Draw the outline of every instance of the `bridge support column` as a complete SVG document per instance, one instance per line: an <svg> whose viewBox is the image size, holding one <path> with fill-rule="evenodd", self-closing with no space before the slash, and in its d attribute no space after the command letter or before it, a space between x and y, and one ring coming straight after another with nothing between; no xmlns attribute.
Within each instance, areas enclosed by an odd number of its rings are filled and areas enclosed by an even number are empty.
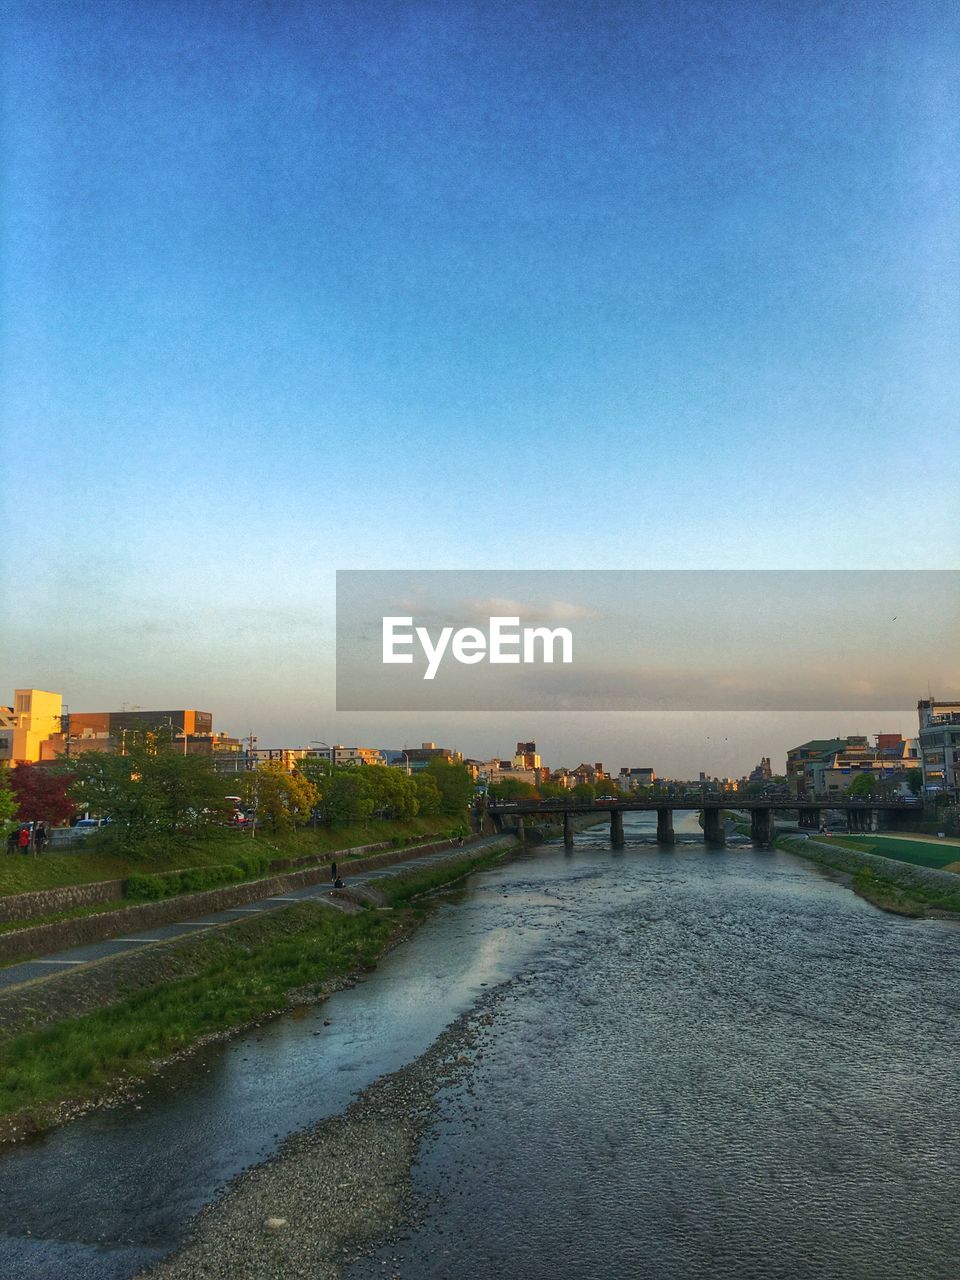
<svg viewBox="0 0 960 1280"><path fill-rule="evenodd" d="M772 845L775 832L775 825L773 811L766 809L752 809L751 814L751 838L754 842L764 846Z"/></svg>
<svg viewBox="0 0 960 1280"><path fill-rule="evenodd" d="M821 812L818 808L813 810L808 811L808 825L810 829L818 831L821 825Z"/></svg>
<svg viewBox="0 0 960 1280"><path fill-rule="evenodd" d="M657 810L657 842L661 844L672 845L675 841L675 836L672 818L672 810L662 808Z"/></svg>
<svg viewBox="0 0 960 1280"><path fill-rule="evenodd" d="M525 842L526 836L524 821L523 817L518 817L517 820L516 832L519 840L523 843Z"/></svg>
<svg viewBox="0 0 960 1280"><path fill-rule="evenodd" d="M613 810L610 816L610 834L611 844L615 847L619 848L624 846L623 813L619 810Z"/></svg>
<svg viewBox="0 0 960 1280"><path fill-rule="evenodd" d="M703 809L703 826L705 843L721 847L725 842L725 824L722 816L723 812L720 807L712 807Z"/></svg>
<svg viewBox="0 0 960 1280"><path fill-rule="evenodd" d="M565 846L570 847L573 845L574 841L573 815L566 811L563 815L563 840Z"/></svg>

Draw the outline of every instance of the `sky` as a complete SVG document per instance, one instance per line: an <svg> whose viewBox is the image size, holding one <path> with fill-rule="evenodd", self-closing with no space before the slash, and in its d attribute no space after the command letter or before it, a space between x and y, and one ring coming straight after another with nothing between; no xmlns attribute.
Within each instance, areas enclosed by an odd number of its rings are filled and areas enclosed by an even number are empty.
<svg viewBox="0 0 960 1280"><path fill-rule="evenodd" d="M864 2L490 3L40 3L12 0L3 19L2 353L4 686L57 688L74 709L195 705L214 712L216 726L284 746L321 738L394 744L446 736L474 755L535 735L531 719L334 713L335 569L941 569L958 567L960 255L960 12L942 0ZM708 750L703 725L583 715L536 719L536 731L565 761L644 749L694 773ZM759 720L710 771L737 773L797 726L772 716ZM889 712L912 726L910 705Z"/></svg>

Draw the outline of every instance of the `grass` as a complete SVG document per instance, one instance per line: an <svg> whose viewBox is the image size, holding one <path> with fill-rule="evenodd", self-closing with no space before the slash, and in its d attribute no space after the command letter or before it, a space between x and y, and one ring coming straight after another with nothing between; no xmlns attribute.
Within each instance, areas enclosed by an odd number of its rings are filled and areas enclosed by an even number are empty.
<svg viewBox="0 0 960 1280"><path fill-rule="evenodd" d="M933 842L929 840L913 840L908 837L895 837L889 836L875 837L869 833L852 836L845 835L829 837L831 842L914 865L942 869L947 867L958 859L958 844L954 842Z"/></svg>
<svg viewBox="0 0 960 1280"><path fill-rule="evenodd" d="M874 866L862 866L851 873L851 887L864 898L884 910L915 917L925 916L930 909L960 914L960 880L956 889L939 889L912 881L906 885L899 884ZM862 846L856 843L862 837L837 839L816 842L816 856L808 842L788 835L778 837L775 843L778 847L821 864L847 872L842 862L830 862L828 848L842 845L868 852L875 852L870 848L865 848L869 837L864 838Z"/></svg>
<svg viewBox="0 0 960 1280"><path fill-rule="evenodd" d="M128 900L120 899L114 901L104 902L67 909L55 913L7 922L0 922L0 935L42 925L115 911L132 905ZM10 962L20 962L20 957ZM7 963L0 960L0 967Z"/></svg>
<svg viewBox="0 0 960 1280"><path fill-rule="evenodd" d="M129 996L101 1010L10 1038L2 1047L0 1074L0 1113L9 1134L10 1116L26 1129L43 1127L61 1102L102 1098L120 1083L144 1078L164 1059L211 1033L229 1031L287 1007L291 991L315 991L329 978L372 967L392 937L427 913L422 909L382 913L369 909L353 915L335 914L320 904L303 902L255 923L260 936L253 943L227 931L209 937L200 955L201 971ZM500 853L492 852L376 882L392 907L403 908L411 899L449 883L499 859Z"/></svg>
<svg viewBox="0 0 960 1280"><path fill-rule="evenodd" d="M444 832L456 822L453 818L437 816L400 822L373 821L344 828L323 828L280 835L260 833L255 838L223 829L214 831L197 840L173 839L162 849L153 849L141 856L113 852L97 837L91 838L84 852L0 855L0 896L104 880L122 879L134 874L150 874L229 863L246 853L269 851L273 857L294 858L342 853L356 846L407 837L424 837Z"/></svg>
<svg viewBox="0 0 960 1280"><path fill-rule="evenodd" d="M373 882L373 887L382 892L390 906L397 907L406 905L414 899L461 878L473 871L493 864L502 857L502 851L493 851L454 863L430 867L402 876L379 878Z"/></svg>
<svg viewBox="0 0 960 1280"><path fill-rule="evenodd" d="M204 1035L240 1026L285 1006L292 989L315 988L330 977L371 966L397 926L394 919L371 912L342 916L316 904L306 903L283 912L285 932L251 947L223 937L210 938L205 949L203 969L193 976L139 992L107 1008L12 1038L5 1044L0 1079L0 1116L49 1107L66 1099L81 1100L101 1095L121 1078L141 1078L158 1060L190 1045Z"/></svg>

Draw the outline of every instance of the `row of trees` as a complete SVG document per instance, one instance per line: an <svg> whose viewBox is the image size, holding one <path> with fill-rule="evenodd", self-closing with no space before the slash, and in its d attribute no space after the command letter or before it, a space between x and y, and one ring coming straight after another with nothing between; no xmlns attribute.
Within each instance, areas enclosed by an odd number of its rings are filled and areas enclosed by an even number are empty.
<svg viewBox="0 0 960 1280"><path fill-rule="evenodd" d="M311 821L338 826L374 818L404 820L420 815L464 816L473 795L473 783L465 767L434 760L420 775L408 776L396 769L370 766L333 768L326 761L306 760L293 774L271 763L245 774L226 776L216 773L208 757L181 753L169 742L152 732L128 737L123 755L89 752L52 764L26 764L0 774L0 820L43 821L52 826L68 822L78 810L109 818L112 839L129 850L159 837L200 835L205 828L229 821L237 803L227 795L239 796L244 808L255 811L257 824L273 832L290 831Z"/></svg>

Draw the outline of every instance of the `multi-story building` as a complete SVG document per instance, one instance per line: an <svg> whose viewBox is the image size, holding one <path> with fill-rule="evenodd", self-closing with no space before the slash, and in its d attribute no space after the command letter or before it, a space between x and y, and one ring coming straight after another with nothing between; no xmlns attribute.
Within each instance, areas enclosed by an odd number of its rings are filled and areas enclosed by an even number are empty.
<svg viewBox="0 0 960 1280"><path fill-rule="evenodd" d="M880 787L887 788L894 787L904 794L909 794L908 771L920 765L919 747L916 739L904 739L898 734L877 734L875 746L855 745L841 750L824 752L818 758L805 761L803 794L813 798L840 798L858 776L873 775Z"/></svg>
<svg viewBox="0 0 960 1280"><path fill-rule="evenodd" d="M619 772L617 782L621 791L631 791L639 788L652 786L656 780L655 770L649 767L622 767Z"/></svg>
<svg viewBox="0 0 960 1280"><path fill-rule="evenodd" d="M335 767L342 767L370 765L387 765L387 757L382 749L367 747L351 747L340 744L335 744L329 747L314 747L304 752L308 758L321 759L332 762Z"/></svg>
<svg viewBox="0 0 960 1280"><path fill-rule="evenodd" d="M930 698L918 702L920 764L923 774L923 794L932 797L939 793L946 793L960 804L960 701L940 702Z"/></svg>
<svg viewBox="0 0 960 1280"><path fill-rule="evenodd" d="M48 757L44 754L44 745L61 730L62 712L62 695L54 692L30 688L15 690L13 706L0 708L0 760L11 764L32 763Z"/></svg>
<svg viewBox="0 0 960 1280"><path fill-rule="evenodd" d="M421 772L434 760L440 760L452 764L463 764L463 754L446 748L440 748L433 742L423 742L419 748L409 748L405 747L399 752L398 766L404 768L408 774Z"/></svg>
<svg viewBox="0 0 960 1280"><path fill-rule="evenodd" d="M541 766L541 759L536 749L536 742L518 742L512 761L512 766L517 769L526 770L539 770Z"/></svg>
<svg viewBox="0 0 960 1280"><path fill-rule="evenodd" d="M842 738L838 737L822 740L812 740L789 750L787 754L786 767L787 783L792 796L803 798L806 793L806 768L808 764L840 751L860 748L867 749L869 744L866 736L854 735Z"/></svg>

